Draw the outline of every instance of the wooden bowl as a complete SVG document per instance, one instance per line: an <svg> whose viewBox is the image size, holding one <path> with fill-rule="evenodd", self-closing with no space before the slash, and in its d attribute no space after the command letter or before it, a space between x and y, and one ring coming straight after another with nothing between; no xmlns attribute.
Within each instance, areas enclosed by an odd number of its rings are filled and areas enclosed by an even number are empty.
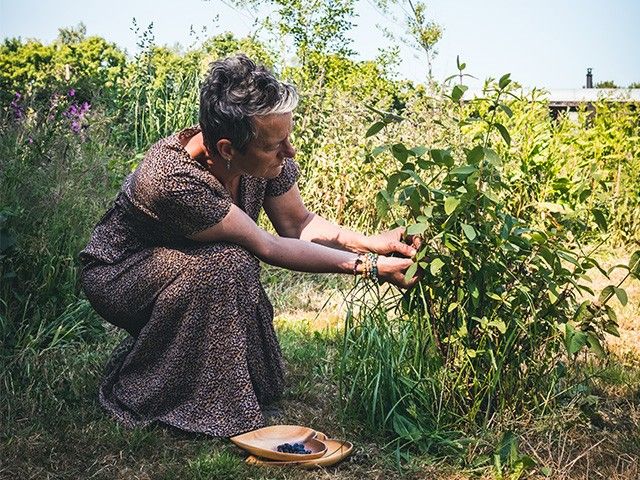
<svg viewBox="0 0 640 480"><path fill-rule="evenodd" d="M326 445L321 441L315 438L316 431L307 427L292 425L274 425L251 431L231 438L230 439L233 443L256 456L278 461L290 461L309 460L321 457L326 453L327 449ZM310 450L311 454L300 454L277 452L277 446L284 443L302 443L306 450Z"/></svg>
<svg viewBox="0 0 640 480"><path fill-rule="evenodd" d="M322 457L308 460L290 461L283 461L267 460L261 459L253 455L246 458L246 463L255 465L268 466L297 466L306 469L331 466L341 461L351 454L352 449L353 451L353 446L351 442L332 439L326 439L321 441L327 446L327 451Z"/></svg>

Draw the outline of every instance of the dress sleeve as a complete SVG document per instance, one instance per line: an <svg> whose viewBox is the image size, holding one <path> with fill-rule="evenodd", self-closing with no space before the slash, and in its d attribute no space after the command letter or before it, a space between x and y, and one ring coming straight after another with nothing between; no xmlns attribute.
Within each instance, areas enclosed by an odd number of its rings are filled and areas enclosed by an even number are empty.
<svg viewBox="0 0 640 480"><path fill-rule="evenodd" d="M287 192L296 182L300 174L300 170L298 164L291 158L285 159L283 168L279 176L268 181L266 186L265 195L273 197L281 195Z"/></svg>
<svg viewBox="0 0 640 480"><path fill-rule="evenodd" d="M152 207L159 221L168 228L185 236L199 232L220 222L229 212L232 201L210 182L198 176L191 175L187 172L175 172L163 179L159 186L158 193Z"/></svg>

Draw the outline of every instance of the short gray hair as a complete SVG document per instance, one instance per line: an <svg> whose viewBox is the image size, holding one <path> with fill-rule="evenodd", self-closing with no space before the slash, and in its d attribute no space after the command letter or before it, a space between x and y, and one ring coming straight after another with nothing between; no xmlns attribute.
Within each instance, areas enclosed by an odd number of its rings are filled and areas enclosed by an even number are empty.
<svg viewBox="0 0 640 480"><path fill-rule="evenodd" d="M212 153L217 152L217 142L223 138L230 140L233 146L241 152L245 152L249 143L256 135L255 127L252 121L252 117L292 112L298 104L298 95L294 86L280 81L264 66L256 64L245 55L239 54L210 63L209 71L200 89L200 98L199 121L203 135L205 147Z"/></svg>

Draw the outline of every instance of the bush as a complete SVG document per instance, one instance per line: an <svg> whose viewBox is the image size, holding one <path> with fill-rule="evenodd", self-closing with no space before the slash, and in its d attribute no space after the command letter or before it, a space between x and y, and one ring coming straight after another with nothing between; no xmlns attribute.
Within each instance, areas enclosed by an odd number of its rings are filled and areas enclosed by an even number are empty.
<svg viewBox="0 0 640 480"><path fill-rule="evenodd" d="M512 212L520 184L506 181L504 173L513 162L508 149L499 149L498 141L511 148L511 134L500 121L499 111L510 117L514 114L503 100L509 95L511 80L507 75L488 87L486 99L478 100L469 117L464 115L468 108L459 103L466 87L456 85L449 96L453 121L446 124L449 138L459 140L452 148L407 147L401 141L375 149L376 154L389 153L397 164L377 198L380 215L400 213L394 224L407 226L406 233L425 239L406 278L421 274L418 285L401 296L392 290L360 289L354 297L346 326L343 350L342 378L347 410L361 415L372 428L390 432L399 447L414 446L426 450L463 449L462 438L520 416L522 412L543 412L566 393L567 374L578 353L586 349L604 358L604 332L617 334L616 314L606 303L615 295L625 304L626 295L619 284L607 287L597 302L582 298L593 294L586 271L599 265L593 257L594 250L583 248L574 227L582 225L555 209L535 226ZM396 115L384 114L369 134L401 120ZM629 266L620 266L637 277L640 252L635 253Z"/></svg>

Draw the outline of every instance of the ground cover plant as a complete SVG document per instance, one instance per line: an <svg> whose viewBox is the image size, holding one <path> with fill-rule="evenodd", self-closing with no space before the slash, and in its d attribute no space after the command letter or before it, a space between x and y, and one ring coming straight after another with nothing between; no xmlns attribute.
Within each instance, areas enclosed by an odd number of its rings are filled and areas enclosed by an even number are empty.
<svg viewBox="0 0 640 480"><path fill-rule="evenodd" d="M0 371L0 476L11 478L435 478L546 476L553 478L638 478L640 363L637 348L639 290L637 281L640 193L640 130L636 105L599 102L575 120L563 115L553 119L539 91L523 92L507 77L487 83L486 99L473 101L460 85L415 85L393 79L393 53L387 52L374 61L356 62L347 52L323 51L307 43L304 65L289 65L269 44L220 33L187 50L157 46L151 29L139 30L140 54L129 58L117 46L73 28L61 30L60 38L48 45L35 41L5 40L0 48L0 176ZM226 443L158 428L123 430L101 412L95 393L106 357L122 335L102 323L79 291L77 254L122 182L152 142L195 121L196 82L209 60L241 50L261 60L298 85L302 95L293 135L302 172L300 190L309 208L344 225L371 233L400 221L425 240L414 267L425 272L419 287L399 298L397 291L356 284L356 297L344 303L353 280L336 276L300 275L265 266L262 279L279 315L277 326L290 373L282 413L273 423L303 423L354 442L357 449L351 461L327 472L306 473L246 468L241 452Z"/></svg>

